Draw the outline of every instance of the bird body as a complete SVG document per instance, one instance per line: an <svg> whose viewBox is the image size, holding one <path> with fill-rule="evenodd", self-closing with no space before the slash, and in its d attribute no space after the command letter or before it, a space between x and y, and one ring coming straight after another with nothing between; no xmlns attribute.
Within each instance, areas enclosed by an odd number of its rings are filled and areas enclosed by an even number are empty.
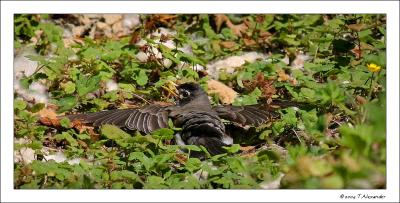
<svg viewBox="0 0 400 203"><path fill-rule="evenodd" d="M255 105L245 106L238 106L224 105L213 107L210 102L207 94L197 83L185 83L177 87L179 94L179 98L176 105L170 105L164 106L157 104L148 105L142 108L126 109L118 109L84 114L66 115L71 120L80 120L84 123L91 123L95 126L100 126L106 124L111 124L133 130L137 130L147 134L158 129L168 127L168 119L171 119L176 127L183 128L180 133L182 141L186 144L193 145L202 145L213 155L225 152L222 146L228 146L234 143L232 139L226 132L222 118L239 125L253 125L257 126L277 116L277 113L260 107Z"/></svg>

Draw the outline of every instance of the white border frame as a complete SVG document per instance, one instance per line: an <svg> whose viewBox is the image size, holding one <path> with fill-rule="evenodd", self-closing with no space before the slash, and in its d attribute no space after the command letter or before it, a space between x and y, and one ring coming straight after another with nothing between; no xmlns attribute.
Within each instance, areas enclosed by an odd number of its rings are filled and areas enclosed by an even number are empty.
<svg viewBox="0 0 400 203"><path fill-rule="evenodd" d="M349 201L378 202L376 201L395 202L399 201L399 82L399 1L325 1L321 2L313 1L290 2L278 1L271 2L259 1L230 1L179 1L171 2L161 1L157 2L153 1L130 2L124 1L56 1L19 1L7 2L1 1L1 135L1 200L9 202L13 201L45 202L66 201L117 202L135 201L146 202L150 201L177 202L197 201L252 202L260 202L272 201L276 202L289 201L301 201L314 202L333 201L338 202ZM13 13L387 13L387 109L391 110L387 113L387 189L383 190L234 190L84 190L13 190L13 124L13 76ZM384 199L341 199L340 194L349 195L365 194L372 195L385 195Z"/></svg>

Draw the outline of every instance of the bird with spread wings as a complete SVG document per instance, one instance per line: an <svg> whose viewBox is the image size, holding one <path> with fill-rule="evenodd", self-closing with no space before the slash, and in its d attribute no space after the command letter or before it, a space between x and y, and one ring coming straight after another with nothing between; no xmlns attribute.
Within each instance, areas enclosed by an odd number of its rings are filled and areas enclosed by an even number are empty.
<svg viewBox="0 0 400 203"><path fill-rule="evenodd" d="M258 126L279 116L275 109L260 105L235 106L227 105L212 106L206 92L197 83L185 83L178 86L177 89L179 95L176 104L165 105L155 104L148 105L141 108L122 109L108 110L99 112L82 114L66 115L71 121L79 120L83 123L93 124L93 126L100 126L106 124L110 124L131 130L137 130L146 134L150 133L158 129L168 127L168 120L171 119L176 127L183 128L178 136L185 144L194 145L202 145L213 155L226 152L222 146L228 146L233 144L232 138L227 134L223 120L226 120L236 125L243 126L249 125L254 126Z"/></svg>

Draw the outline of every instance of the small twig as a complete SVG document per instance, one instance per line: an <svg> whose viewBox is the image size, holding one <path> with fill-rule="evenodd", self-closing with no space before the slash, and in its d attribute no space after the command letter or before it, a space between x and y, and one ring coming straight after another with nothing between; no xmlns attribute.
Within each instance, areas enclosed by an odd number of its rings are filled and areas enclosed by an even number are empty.
<svg viewBox="0 0 400 203"><path fill-rule="evenodd" d="M297 133L293 128L292 130L295 134L300 143L302 143L302 142Z"/></svg>
<svg viewBox="0 0 400 203"><path fill-rule="evenodd" d="M139 95L134 93L132 93L133 96L139 99L140 99L148 104L149 104L151 103Z"/></svg>
<svg viewBox="0 0 400 203"><path fill-rule="evenodd" d="M317 54L319 50L319 44L318 44L314 54L313 63L314 63L317 56Z"/></svg>
<svg viewBox="0 0 400 203"><path fill-rule="evenodd" d="M171 94L176 97L178 96L175 92L167 87L163 86L160 86Z"/></svg>
<svg viewBox="0 0 400 203"><path fill-rule="evenodd" d="M47 182L48 177L46 174L44 177L44 180L41 186L42 190Z"/></svg>

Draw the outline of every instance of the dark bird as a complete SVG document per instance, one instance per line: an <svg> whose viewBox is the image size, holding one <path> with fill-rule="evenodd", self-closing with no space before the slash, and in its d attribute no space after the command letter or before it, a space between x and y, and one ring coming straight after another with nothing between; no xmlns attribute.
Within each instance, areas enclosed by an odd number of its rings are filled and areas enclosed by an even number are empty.
<svg viewBox="0 0 400 203"><path fill-rule="evenodd" d="M212 155L224 153L225 149L222 147L233 144L233 140L226 132L225 126L222 119L224 119L234 124L242 126L249 125L258 126L278 116L278 113L268 108L259 105L237 106L228 105L212 106L206 93L197 83L185 83L178 86L179 97L175 105L169 105L165 106L158 104L153 104L139 108L110 110L92 113L71 115L66 116L71 120L81 120L82 123L90 123L97 127L106 124L111 124L131 130L137 130L147 134L158 129L168 127L168 118L171 118L175 126L183 129L177 137L176 142L183 141L184 144L204 146Z"/></svg>

